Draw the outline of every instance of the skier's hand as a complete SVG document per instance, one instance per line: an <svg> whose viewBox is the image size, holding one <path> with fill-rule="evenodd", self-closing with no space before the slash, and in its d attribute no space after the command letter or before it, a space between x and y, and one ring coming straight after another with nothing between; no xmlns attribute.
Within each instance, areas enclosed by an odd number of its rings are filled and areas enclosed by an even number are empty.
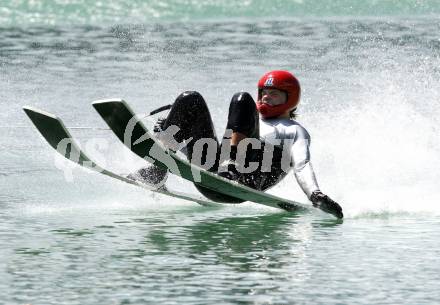
<svg viewBox="0 0 440 305"><path fill-rule="evenodd" d="M235 161L228 159L230 160L225 160L219 167L218 171L218 175L224 178L231 180L236 180L238 179L240 175L236 168L237 165Z"/></svg>
<svg viewBox="0 0 440 305"><path fill-rule="evenodd" d="M158 118L156 122L156 123L153 128L153 132L157 133L163 131L163 128L166 121L166 118Z"/></svg>
<svg viewBox="0 0 440 305"><path fill-rule="evenodd" d="M324 194L320 191L314 191L311 196L310 199L312 202L314 207L316 207L339 218L343 218L343 214L341 206L338 203L333 200L328 196Z"/></svg>

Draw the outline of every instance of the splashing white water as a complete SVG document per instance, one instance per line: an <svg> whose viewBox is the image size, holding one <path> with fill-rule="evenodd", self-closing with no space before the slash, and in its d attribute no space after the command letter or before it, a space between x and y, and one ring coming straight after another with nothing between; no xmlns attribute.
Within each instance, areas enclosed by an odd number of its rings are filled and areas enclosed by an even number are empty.
<svg viewBox="0 0 440 305"><path fill-rule="evenodd" d="M332 111L332 101L328 101L320 112L313 113L306 122L312 134L312 149L313 161L322 190L341 202L348 216L367 214L410 213L425 212L439 214L440 210L438 189L440 174L440 145L438 121L439 113L440 86L437 74L425 70L426 66L416 71L409 71L403 68L399 71L386 71L376 74L372 77L371 73L356 75L356 81L362 84L361 88L348 97L351 101L345 109ZM334 103L343 97L339 96L334 99Z"/></svg>

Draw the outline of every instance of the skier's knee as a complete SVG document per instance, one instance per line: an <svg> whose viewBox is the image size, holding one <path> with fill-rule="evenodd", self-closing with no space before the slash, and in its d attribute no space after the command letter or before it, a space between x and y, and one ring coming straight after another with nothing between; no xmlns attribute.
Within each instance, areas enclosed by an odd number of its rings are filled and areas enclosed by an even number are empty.
<svg viewBox="0 0 440 305"><path fill-rule="evenodd" d="M249 93L245 92L238 92L232 97L229 109L227 129L230 129L234 132L239 132L244 134L249 137L253 135L257 132L258 116L255 103L253 99Z"/></svg>
<svg viewBox="0 0 440 305"><path fill-rule="evenodd" d="M182 93L176 98L174 105L172 106L174 107L178 107L181 105L189 105L193 106L198 105L206 105L206 104L202 96L199 92L195 91L186 91Z"/></svg>
<svg viewBox="0 0 440 305"><path fill-rule="evenodd" d="M231 107L246 107L244 108L254 107L255 103L252 97L249 93L245 92L239 92L234 94L231 100Z"/></svg>

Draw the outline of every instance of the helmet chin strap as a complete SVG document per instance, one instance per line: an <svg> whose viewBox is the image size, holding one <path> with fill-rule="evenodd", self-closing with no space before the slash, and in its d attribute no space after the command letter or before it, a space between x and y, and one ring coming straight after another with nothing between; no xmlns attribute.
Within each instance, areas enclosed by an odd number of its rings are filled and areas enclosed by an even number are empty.
<svg viewBox="0 0 440 305"><path fill-rule="evenodd" d="M296 115L295 114L295 113L297 109L297 107L293 108L293 109L289 111L289 117L293 119L293 117L294 119Z"/></svg>

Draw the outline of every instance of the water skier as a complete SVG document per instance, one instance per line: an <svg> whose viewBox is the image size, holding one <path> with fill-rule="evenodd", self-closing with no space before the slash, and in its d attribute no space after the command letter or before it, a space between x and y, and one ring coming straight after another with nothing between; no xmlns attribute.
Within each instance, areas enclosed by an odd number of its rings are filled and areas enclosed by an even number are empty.
<svg viewBox="0 0 440 305"><path fill-rule="evenodd" d="M159 119L154 130L166 146L176 146L176 143L185 143L184 152L189 161L210 166L206 169L228 179L233 180L257 190L264 191L280 182L292 169L300 187L315 206L340 218L343 217L341 206L320 190L310 160L310 136L306 129L295 120L297 107L300 100L300 85L296 77L287 71L276 70L267 73L261 77L258 83L258 98L256 104L249 93L243 92L236 93L230 102L226 132L220 145L217 139L209 110L202 96L196 91L186 91L177 97L166 119ZM166 179L167 172L154 166L150 166L139 171L136 176L145 180L149 183L157 183ZM216 192L196 183L195 185L199 191L211 200L223 202L242 202L242 200ZM172 143L166 132L170 126L178 126L178 132L173 134Z"/></svg>

